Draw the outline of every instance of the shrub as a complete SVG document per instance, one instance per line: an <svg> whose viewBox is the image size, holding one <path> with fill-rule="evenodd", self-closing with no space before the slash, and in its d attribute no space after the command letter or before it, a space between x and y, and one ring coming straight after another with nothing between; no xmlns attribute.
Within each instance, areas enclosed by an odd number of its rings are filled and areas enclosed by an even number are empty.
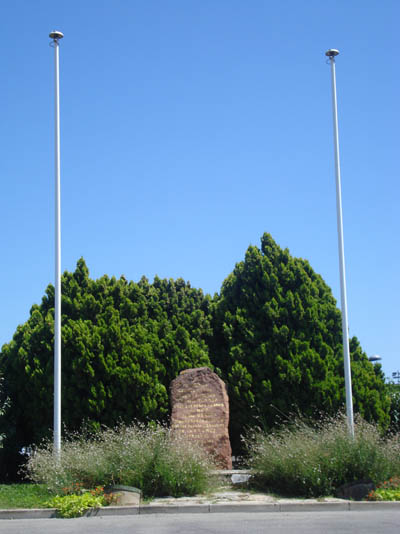
<svg viewBox="0 0 400 534"><path fill-rule="evenodd" d="M86 510L93 508L98 508L110 504L103 494L98 494L94 495L87 492L79 495L73 494L53 497L50 501L46 502L46 506L50 508L56 508L58 516L65 518L69 518L82 516Z"/></svg>
<svg viewBox="0 0 400 534"><path fill-rule="evenodd" d="M400 501L400 477L395 477L389 479L378 485L375 491L371 491L366 499L373 501Z"/></svg>
<svg viewBox="0 0 400 534"><path fill-rule="evenodd" d="M400 474L400 445L399 438L395 436L387 440L380 436L377 426L366 422L360 418L356 420L354 439L349 435L346 419L342 414L334 418L323 417L317 425L311 426L301 419L297 420L275 432L268 434L256 430L246 441L249 452L249 463L255 474L253 483L260 487L289 495L317 496L328 495L343 484L363 479L371 479L374 483L378 483L394 475Z"/></svg>
<svg viewBox="0 0 400 534"><path fill-rule="evenodd" d="M84 433L71 435L63 444L59 460L54 457L52 444L48 442L36 449L34 454L29 458L25 469L28 477L35 482L44 483L52 490L58 492L76 486L88 488L113 484L118 484L134 486L142 490L144 496L156 496L171 495L175 496L192 495L207 490L210 483L210 471L213 466L210 460L198 449L175 439L168 428L158 425L147 426L141 425L125 426L121 425L113 429L105 429L89 438Z"/></svg>

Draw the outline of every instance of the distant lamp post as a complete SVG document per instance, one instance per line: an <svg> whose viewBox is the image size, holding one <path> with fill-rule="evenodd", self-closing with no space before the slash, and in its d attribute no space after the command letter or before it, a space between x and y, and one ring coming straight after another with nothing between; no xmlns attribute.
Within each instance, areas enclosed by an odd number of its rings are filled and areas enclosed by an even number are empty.
<svg viewBox="0 0 400 534"><path fill-rule="evenodd" d="M376 354L371 356L368 359L370 362L375 363L382 360L382 357Z"/></svg>
<svg viewBox="0 0 400 534"><path fill-rule="evenodd" d="M343 347L344 361L344 369L346 396L346 412L350 436L354 436L354 422L352 393L351 372L349 342L348 325L346 284L345 273L344 243L343 234L343 221L342 212L341 189L340 163L339 150L338 116L337 111L336 79L335 64L335 58L340 52L335 49L330 49L324 54L328 57L331 66L332 88L333 124L334 136L334 144L336 187L337 221L338 237L339 261L341 296L342 326Z"/></svg>
<svg viewBox="0 0 400 534"><path fill-rule="evenodd" d="M393 380L397 380L397 384L400 384L400 371L395 371L397 372L393 372L392 375Z"/></svg>
<svg viewBox="0 0 400 534"><path fill-rule="evenodd" d="M50 44L54 47L55 53L55 281L54 330L54 439L53 443L55 455L59 455L61 450L61 206L60 183L60 116L59 93L59 40L65 36L59 31L53 31L48 36L53 40Z"/></svg>

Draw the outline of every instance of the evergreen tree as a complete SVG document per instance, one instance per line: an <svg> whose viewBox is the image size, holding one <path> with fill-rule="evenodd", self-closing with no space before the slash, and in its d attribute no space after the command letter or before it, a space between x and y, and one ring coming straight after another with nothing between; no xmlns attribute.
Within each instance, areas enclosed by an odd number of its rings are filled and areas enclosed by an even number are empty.
<svg viewBox="0 0 400 534"><path fill-rule="evenodd" d="M62 422L68 430L78 429L84 421L91 429L103 424L112 426L121 420L127 423L137 420L166 420L169 412L168 386L182 369L201 366L211 366L204 337L210 335L209 298L182 280L161 280L156 277L152 285L144 276L138 283L128 282L123 276L118 280L104 276L98 280L91 280L85 262L81 258L74 273L65 272L62 277ZM35 443L51 433L53 413L53 349L54 327L54 287L49 285L40 305L33 305L28 321L18 328L11 342L3 346L0 358L0 364L6 378L4 393L11 401L5 422L12 425L13 431L8 432L9 444L14 450Z"/></svg>
<svg viewBox="0 0 400 534"><path fill-rule="evenodd" d="M230 427L232 446L237 453L240 449L240 436L249 426L260 425L269 428L294 412L314 418L318 412L334 413L343 406L345 394L343 371L341 316L330 289L305 260L292 257L287 250L281 250L268 234L263 235L260 248L250 245L244 258L223 283L220 294L212 298L183 280L162 280L156 276L152 284L144 277L137 283L106 276L92 281L83 258L79 260L74 273L65 272L62 277L62 422L69 431L80 428L83 422L94 429L103 424L112 426L119 421L167 421L169 412L169 384L183 369L204 366L215 368L228 385L230 400ZM0 391L0 407L7 400L5 413L0 419L0 434L5 433L4 450L9 455L2 465L15 466L20 449L37 442L52 432L53 400L54 286L49 285L40 305L33 305L26 323L18 327L11 342L3 346L0 355L0 370L5 380ZM357 339L353 338L350 344L352 368L354 407L365 419L377 421L384 429L388 426L390 401L380 367L369 362Z"/></svg>
<svg viewBox="0 0 400 534"><path fill-rule="evenodd" d="M294 413L313 417L319 412L334 413L343 406L345 394L341 326L341 315L331 291L319 275L314 272L307 261L293 257L275 243L269 234L264 234L261 240L261 249L250 245L243 261L237 264L234 270L223 283L220 295L214 304L213 337L210 350L212 361L228 384L231 408L230 430L233 448L240 449L240 437L248 426L259 425L270 428L278 418L283 419ZM373 367L354 338L351 344L354 401L356 410L368 420L375 420L385 427L388 423L388 403L382 376L376 375Z"/></svg>

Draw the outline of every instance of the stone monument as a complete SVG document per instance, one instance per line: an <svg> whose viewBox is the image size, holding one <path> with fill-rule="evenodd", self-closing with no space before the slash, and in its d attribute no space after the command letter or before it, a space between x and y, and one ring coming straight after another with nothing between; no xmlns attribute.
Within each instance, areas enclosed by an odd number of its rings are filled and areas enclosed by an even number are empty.
<svg viewBox="0 0 400 534"><path fill-rule="evenodd" d="M183 370L171 383L171 402L172 406L171 427L173 432L180 438L197 444L214 457L216 464L222 469L232 469L231 449L228 430L229 416L229 401L225 384L216 374L206 367Z"/></svg>

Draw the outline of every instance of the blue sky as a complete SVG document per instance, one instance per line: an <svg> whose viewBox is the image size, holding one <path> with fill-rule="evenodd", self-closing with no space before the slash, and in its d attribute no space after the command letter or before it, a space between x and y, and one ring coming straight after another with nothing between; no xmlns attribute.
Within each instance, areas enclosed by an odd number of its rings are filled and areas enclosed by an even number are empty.
<svg viewBox="0 0 400 534"><path fill-rule="evenodd" d="M340 299L337 241L330 74L324 53L329 48L338 48L337 74L344 226L350 334L357 336L368 355L380 354L386 376L400 370L399 313L399 111L398 25L400 4L397 0L308 1L214 0L90 0L46 1L15 0L0 2L0 67L2 208L0 212L2 262L0 322L0 345L10 341L17 326L28 318L31 305L40 302L47 284L54 282L54 157L53 50L48 46L50 30L58 29L66 34L60 45L61 93L62 270L74 271L77 260L83 256L94 279L106 274L137 281L141 277L183 278L213 295L251 244L258 245L265 231L293 255L307 259Z"/></svg>

